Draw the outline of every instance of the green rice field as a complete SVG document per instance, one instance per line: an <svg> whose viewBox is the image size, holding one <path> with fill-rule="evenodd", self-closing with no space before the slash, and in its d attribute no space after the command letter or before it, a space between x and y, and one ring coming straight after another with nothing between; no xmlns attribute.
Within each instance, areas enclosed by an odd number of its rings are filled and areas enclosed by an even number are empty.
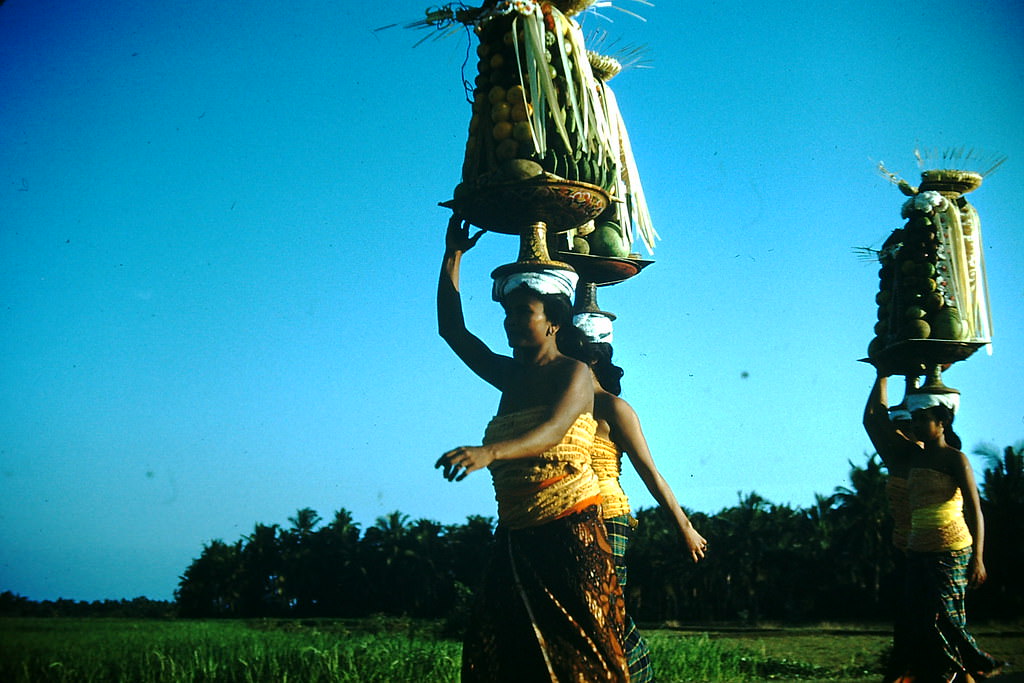
<svg viewBox="0 0 1024 683"><path fill-rule="evenodd" d="M433 683L459 680L460 642L439 636L438 625L393 619L297 621L293 620L215 621L44 618L0 618L0 682L13 683L60 681L71 683L114 682L132 683L225 682L296 682L307 683L344 681ZM890 639L885 630L820 627L802 629L698 630L650 630L646 632L660 681L705 681L710 682L783 681L862 682L879 680L880 663ZM1024 629L977 629L978 641L992 653L1024 669ZM1008 674L999 680L1024 680L1019 674Z"/></svg>

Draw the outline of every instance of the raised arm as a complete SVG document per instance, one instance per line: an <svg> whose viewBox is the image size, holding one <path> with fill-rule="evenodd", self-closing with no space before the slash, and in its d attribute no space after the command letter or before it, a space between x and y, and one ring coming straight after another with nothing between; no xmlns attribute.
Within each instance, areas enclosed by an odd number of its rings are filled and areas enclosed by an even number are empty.
<svg viewBox="0 0 1024 683"><path fill-rule="evenodd" d="M470 473L488 466L495 461L538 456L559 443L579 416L593 411L593 391L589 368L581 362L564 358L556 379L557 395L547 419L535 427L514 438L481 446L462 446L446 452L435 464L435 468L444 467L444 477L451 481L460 481Z"/></svg>
<svg viewBox="0 0 1024 683"><path fill-rule="evenodd" d="M898 431L888 415L889 402L888 397L887 376L879 371L866 403L864 411L863 422L865 429L877 452L888 469L901 468L906 464L907 447L912 443Z"/></svg>
<svg viewBox="0 0 1024 683"><path fill-rule="evenodd" d="M464 253L473 247L484 231L469 237L469 224L463 221L459 215L453 214L447 228L445 249L438 282L437 301L438 332L462 361L481 378L500 389L506 363L511 362L509 358L494 353L477 337L469 332L465 324L459 287L459 276L461 260Z"/></svg>
<svg viewBox="0 0 1024 683"><path fill-rule="evenodd" d="M687 545L694 563L704 558L707 542L695 529L686 515L669 485L657 469L636 413L626 401L618 398L613 399L613 419L610 437L628 456L633 466L649 491L659 504L671 517Z"/></svg>

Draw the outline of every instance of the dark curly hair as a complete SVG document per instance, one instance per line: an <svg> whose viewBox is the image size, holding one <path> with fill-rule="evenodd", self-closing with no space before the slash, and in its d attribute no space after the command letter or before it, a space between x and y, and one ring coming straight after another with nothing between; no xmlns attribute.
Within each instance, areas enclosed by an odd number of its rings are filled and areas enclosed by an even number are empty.
<svg viewBox="0 0 1024 683"><path fill-rule="evenodd" d="M580 355L573 356L590 366L602 388L606 391L617 396L621 394L621 379L624 374L624 370L612 362L613 348L611 344L606 342L594 342L587 340L583 345Z"/></svg>

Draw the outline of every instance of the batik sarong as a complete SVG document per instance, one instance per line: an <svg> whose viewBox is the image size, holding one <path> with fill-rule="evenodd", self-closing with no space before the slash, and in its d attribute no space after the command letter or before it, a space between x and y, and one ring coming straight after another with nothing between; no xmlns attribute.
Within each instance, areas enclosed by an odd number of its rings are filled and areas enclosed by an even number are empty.
<svg viewBox="0 0 1024 683"><path fill-rule="evenodd" d="M592 506L582 511L538 526L521 529L497 528L495 546L464 642L462 666L462 681L533 683L542 681L573 682L617 682L629 680L628 667L622 644L625 611L613 564L611 551L599 507Z"/></svg>
<svg viewBox="0 0 1024 683"><path fill-rule="evenodd" d="M981 650L966 627L965 599L968 580L967 572L973 552L970 547L961 550L935 553L910 553L908 558L907 585L911 613L908 628L908 650L911 671L917 683L948 683L965 672L974 676L986 674L999 667L999 663L987 653Z"/></svg>
<svg viewBox="0 0 1024 683"><path fill-rule="evenodd" d="M624 644L631 682L653 683L655 677L648 646L628 612L626 616ZM616 572L620 586L625 591L628 576L625 556L633 531L632 518L629 514L605 519L613 554Z"/></svg>

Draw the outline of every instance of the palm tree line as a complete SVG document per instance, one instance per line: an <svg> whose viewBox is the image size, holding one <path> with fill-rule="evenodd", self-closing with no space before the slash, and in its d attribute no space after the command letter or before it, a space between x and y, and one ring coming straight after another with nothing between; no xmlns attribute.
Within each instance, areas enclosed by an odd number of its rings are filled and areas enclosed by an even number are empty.
<svg viewBox="0 0 1024 683"><path fill-rule="evenodd" d="M629 551L627 601L636 619L648 623L690 623L888 619L896 591L896 552L889 542L892 526L885 495L885 472L876 454L870 454L862 466L850 462L849 484L803 508L774 504L753 492L739 495L737 504L710 515L686 510L697 529L712 542L713 553L695 566L662 511L652 507L637 510L639 524ZM361 617L375 614L447 619L456 629L463 621L492 542L494 518L474 515L461 524L444 525L429 519L414 520L395 510L363 530L344 507L325 523L315 510L304 508L288 519L289 527L257 523L252 532L232 543L210 540L185 571L174 594L180 615L192 617ZM986 563L990 580L969 598L972 619L1013 617L1024 612L1024 595L1012 581L1024 565L1024 550L1018 540L1024 535L1024 441L1000 451L989 445L975 449L988 463L978 479L986 521Z"/></svg>

